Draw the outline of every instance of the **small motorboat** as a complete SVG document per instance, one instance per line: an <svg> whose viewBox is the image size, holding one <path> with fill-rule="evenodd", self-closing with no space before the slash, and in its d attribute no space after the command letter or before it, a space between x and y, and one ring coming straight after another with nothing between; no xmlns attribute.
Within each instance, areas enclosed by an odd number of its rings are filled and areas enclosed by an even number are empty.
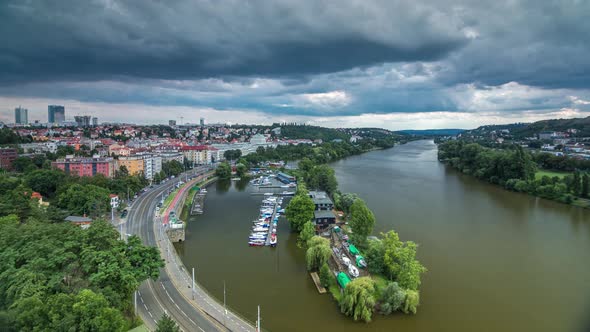
<svg viewBox="0 0 590 332"><path fill-rule="evenodd" d="M366 268L367 266L366 261L365 261L363 256L359 255L356 255L355 257L357 266L361 268Z"/></svg>
<svg viewBox="0 0 590 332"><path fill-rule="evenodd" d="M341 258L343 262L346 266L350 266L351 264L351 262L349 258L344 254L342 254Z"/></svg>
<svg viewBox="0 0 590 332"><path fill-rule="evenodd" d="M252 231L256 232L260 232L267 231L268 229L268 227L261 227L259 226L252 229L254 230Z"/></svg>
<svg viewBox="0 0 590 332"><path fill-rule="evenodd" d="M277 242L277 235L273 233L271 236L270 243L271 246L274 247L276 246Z"/></svg>
<svg viewBox="0 0 590 332"><path fill-rule="evenodd" d="M359 272L357 268L353 265L352 264L348 266L348 270L350 275L354 278L360 277L359 276Z"/></svg>
<svg viewBox="0 0 590 332"><path fill-rule="evenodd" d="M248 244L251 246L264 246L265 242L264 241L253 240L248 242Z"/></svg>

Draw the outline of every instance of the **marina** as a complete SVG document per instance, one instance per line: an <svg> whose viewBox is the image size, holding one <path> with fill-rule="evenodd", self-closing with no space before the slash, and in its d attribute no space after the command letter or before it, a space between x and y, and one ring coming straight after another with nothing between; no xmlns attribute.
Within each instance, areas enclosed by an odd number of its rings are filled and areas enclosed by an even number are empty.
<svg viewBox="0 0 590 332"><path fill-rule="evenodd" d="M277 244L277 229L278 221L282 211L285 212L281 208L282 198L269 193L268 192L262 202L258 219L253 221L252 231L249 237L249 241L248 242L249 246L270 246L275 247Z"/></svg>

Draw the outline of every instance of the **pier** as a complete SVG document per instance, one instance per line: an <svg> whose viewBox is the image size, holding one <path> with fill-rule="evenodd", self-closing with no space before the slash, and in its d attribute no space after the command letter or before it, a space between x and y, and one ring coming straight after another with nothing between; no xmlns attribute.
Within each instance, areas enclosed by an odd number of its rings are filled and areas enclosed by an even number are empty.
<svg viewBox="0 0 590 332"><path fill-rule="evenodd" d="M275 232L278 225L278 220L276 226L274 222L274 221L276 217L278 208L277 208L279 205L277 200L273 206L273 211L269 225L269 229L267 235L265 243L266 247L271 245L271 238L274 230ZM277 241L278 243L278 238Z"/></svg>

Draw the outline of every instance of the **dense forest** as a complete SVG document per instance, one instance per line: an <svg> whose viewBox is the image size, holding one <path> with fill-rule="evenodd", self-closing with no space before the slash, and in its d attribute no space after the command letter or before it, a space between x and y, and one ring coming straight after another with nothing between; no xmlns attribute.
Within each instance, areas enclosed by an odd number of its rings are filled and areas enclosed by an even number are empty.
<svg viewBox="0 0 590 332"><path fill-rule="evenodd" d="M335 129L316 126L306 125L286 124L280 126L281 130L281 136L285 138L294 139L313 139L311 140L321 139L324 141L331 141L335 139L340 139L346 141L350 140L350 135L345 132L341 130Z"/></svg>
<svg viewBox="0 0 590 332"><path fill-rule="evenodd" d="M498 150L483 147L476 143L469 143L459 140L454 140L439 144L438 159L463 172L489 182L503 186L507 189L520 192L524 192L545 198L567 203L571 203L580 198L589 198L589 174L576 169L572 174L561 177L556 176L552 177L546 176L539 178L535 177L538 166L535 159L543 166L554 165L548 161L553 159L538 153L534 159L530 152L526 151L518 145L514 145L509 149Z"/></svg>
<svg viewBox="0 0 590 332"><path fill-rule="evenodd" d="M24 222L14 215L0 217L0 330L7 331L125 331L137 324L131 304L132 294L143 280L157 278L162 264L157 249L143 246L140 239L134 236L130 237L127 242L120 241L118 232L106 221L95 221L86 231L69 223L55 223L43 218L43 213L34 213Z"/></svg>

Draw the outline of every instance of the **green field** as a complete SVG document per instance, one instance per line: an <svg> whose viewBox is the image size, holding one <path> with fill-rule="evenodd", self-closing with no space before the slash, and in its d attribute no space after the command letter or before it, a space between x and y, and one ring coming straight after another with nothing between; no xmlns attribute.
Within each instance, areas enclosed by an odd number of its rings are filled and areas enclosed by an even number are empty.
<svg viewBox="0 0 590 332"><path fill-rule="evenodd" d="M544 176L553 177L558 176L556 177L562 178L566 176L567 175L572 174L568 172L560 172L544 170L540 170L536 172L535 177L536 179L540 179Z"/></svg>

